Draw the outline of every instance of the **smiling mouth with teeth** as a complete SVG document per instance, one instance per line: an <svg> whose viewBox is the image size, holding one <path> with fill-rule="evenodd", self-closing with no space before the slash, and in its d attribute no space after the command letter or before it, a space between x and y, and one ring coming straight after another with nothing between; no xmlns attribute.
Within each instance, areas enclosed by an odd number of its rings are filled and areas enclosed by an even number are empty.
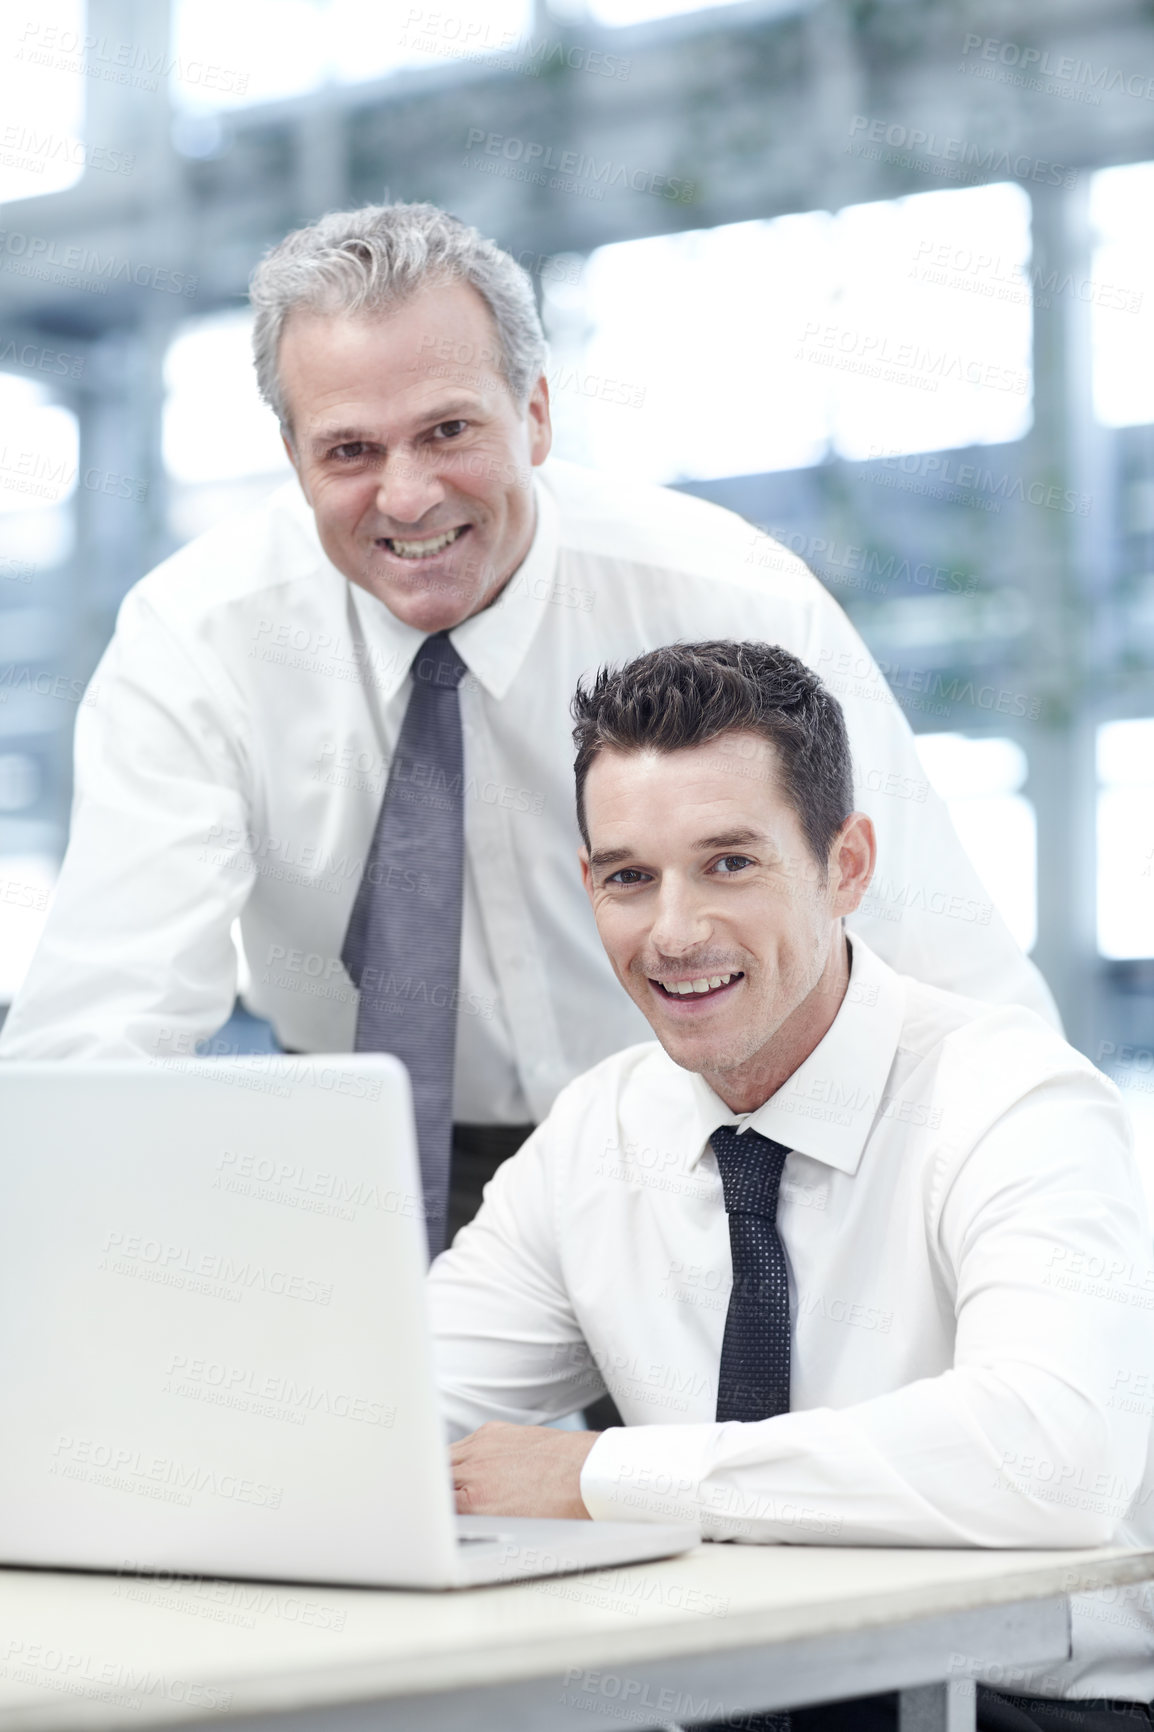
<svg viewBox="0 0 1154 1732"><path fill-rule="evenodd" d="M739 971L716 976L702 977L689 981L665 983L655 979L653 983L664 994L671 997L707 996L720 990L743 978L743 973Z"/></svg>
<svg viewBox="0 0 1154 1732"><path fill-rule="evenodd" d="M416 560L432 557L451 545L463 535L470 526L465 524L446 531L436 536L419 540L384 537L378 538L378 544L383 545L392 553L401 558Z"/></svg>

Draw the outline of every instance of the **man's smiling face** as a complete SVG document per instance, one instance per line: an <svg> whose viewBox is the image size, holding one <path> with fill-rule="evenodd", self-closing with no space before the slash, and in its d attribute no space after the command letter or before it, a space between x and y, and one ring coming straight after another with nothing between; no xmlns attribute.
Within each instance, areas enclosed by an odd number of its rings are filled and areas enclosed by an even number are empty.
<svg viewBox="0 0 1154 1732"><path fill-rule="evenodd" d="M338 570L381 600L398 619L428 633L448 629L490 604L527 554L535 529L532 469L547 456L551 440L547 387L540 379L524 408L514 400L500 370L498 338L489 309L470 284L451 282L425 287L393 309L362 315L293 312L287 319L279 350L280 376L293 427L286 446L314 515L325 552Z"/></svg>
<svg viewBox="0 0 1154 1732"><path fill-rule="evenodd" d="M796 812L780 786L776 747L761 735L735 731L703 745L666 753L601 750L589 768L584 795L590 850L582 850L582 870L601 938L618 979L646 1016L668 1055L685 1068L702 1074L735 1111L751 1110L779 1086L783 1055L806 1054L827 1031L845 990L845 951L839 918L858 905L873 865L873 827L863 814L850 815L833 845L827 875L812 855Z"/></svg>

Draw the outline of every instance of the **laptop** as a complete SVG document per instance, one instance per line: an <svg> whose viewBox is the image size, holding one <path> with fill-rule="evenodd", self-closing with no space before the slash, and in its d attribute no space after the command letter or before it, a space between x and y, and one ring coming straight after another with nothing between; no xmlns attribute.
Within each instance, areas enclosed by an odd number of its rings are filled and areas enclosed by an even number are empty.
<svg viewBox="0 0 1154 1732"><path fill-rule="evenodd" d="M408 1076L400 1062L382 1054L0 1064L0 1564L440 1590L672 1556L696 1546L701 1535L687 1525L456 1517L424 1299L427 1246Z"/></svg>

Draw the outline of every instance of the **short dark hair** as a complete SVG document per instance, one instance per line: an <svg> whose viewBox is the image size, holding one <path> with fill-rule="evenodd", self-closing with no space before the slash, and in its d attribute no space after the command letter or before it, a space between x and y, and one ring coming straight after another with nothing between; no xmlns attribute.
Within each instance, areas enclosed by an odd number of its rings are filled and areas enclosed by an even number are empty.
<svg viewBox="0 0 1154 1732"><path fill-rule="evenodd" d="M585 782L592 763L602 750L671 752L700 745L737 730L758 733L775 745L784 791L798 817L813 858L825 869L833 840L853 808L853 769L842 706L807 665L779 646L757 642L721 640L663 646L614 669L603 664L588 687L580 681L573 701L577 819L586 848L590 845L584 805Z"/></svg>

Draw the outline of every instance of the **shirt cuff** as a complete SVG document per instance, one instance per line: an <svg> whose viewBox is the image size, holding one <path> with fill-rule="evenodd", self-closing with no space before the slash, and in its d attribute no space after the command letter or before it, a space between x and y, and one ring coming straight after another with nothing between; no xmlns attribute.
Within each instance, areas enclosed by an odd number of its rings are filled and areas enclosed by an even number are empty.
<svg viewBox="0 0 1154 1732"><path fill-rule="evenodd" d="M715 1422L695 1425L617 1427L603 1432L585 1459L580 1478L580 1495L593 1520L668 1522L681 1521L703 1526L702 1482L723 1427Z"/></svg>

